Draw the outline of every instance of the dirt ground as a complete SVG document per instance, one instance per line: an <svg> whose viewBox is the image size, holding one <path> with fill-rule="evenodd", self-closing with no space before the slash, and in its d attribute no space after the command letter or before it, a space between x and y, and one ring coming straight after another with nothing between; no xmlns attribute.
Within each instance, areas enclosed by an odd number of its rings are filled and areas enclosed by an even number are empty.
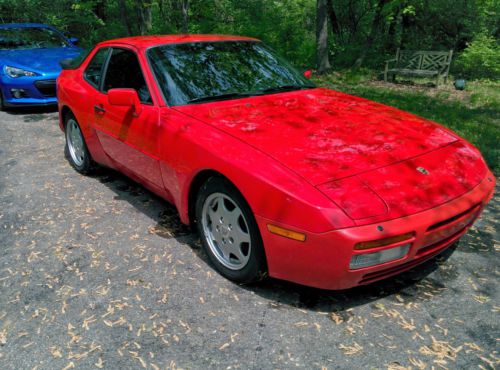
<svg viewBox="0 0 500 370"><path fill-rule="evenodd" d="M499 249L498 224L500 203L497 195L456 249L405 274L373 285L342 292L321 291L271 279L259 285L239 286L224 279L211 268L202 252L196 235L180 224L175 209L140 186L114 171L102 169L93 177L82 177L70 167L63 155L63 136L58 127L57 113L34 110L0 115L0 369L144 368L284 369L291 368L326 369L409 369L472 368L493 369L499 366Z"/></svg>

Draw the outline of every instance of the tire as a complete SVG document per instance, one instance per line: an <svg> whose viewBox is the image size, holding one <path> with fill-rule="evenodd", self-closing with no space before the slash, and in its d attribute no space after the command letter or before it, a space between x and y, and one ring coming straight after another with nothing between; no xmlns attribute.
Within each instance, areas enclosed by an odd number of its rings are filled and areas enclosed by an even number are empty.
<svg viewBox="0 0 500 370"><path fill-rule="evenodd" d="M75 170L80 173L86 175L90 174L95 169L95 165L89 152L79 125L73 114L70 113L65 116L65 136L66 140L65 147L65 155L68 161Z"/></svg>
<svg viewBox="0 0 500 370"><path fill-rule="evenodd" d="M3 100L3 94L1 90L0 91L0 111L4 111L5 110L5 106Z"/></svg>
<svg viewBox="0 0 500 370"><path fill-rule="evenodd" d="M254 216L249 206L241 194L229 181L219 177L211 177L204 183L198 194L195 207L196 217L196 224L205 252L208 256L210 261L219 273L230 280L240 283L250 283L262 280L267 276L267 266L262 239Z"/></svg>

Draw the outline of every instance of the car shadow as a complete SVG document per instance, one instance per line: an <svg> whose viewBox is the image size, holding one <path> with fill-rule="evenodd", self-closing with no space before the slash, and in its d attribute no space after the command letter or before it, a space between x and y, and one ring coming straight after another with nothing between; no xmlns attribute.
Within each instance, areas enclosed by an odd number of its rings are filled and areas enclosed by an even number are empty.
<svg viewBox="0 0 500 370"><path fill-rule="evenodd" d="M57 105L49 105L47 106L39 106L17 107L5 107L5 113L18 116L27 115L37 115L52 113L59 111Z"/></svg>
<svg viewBox="0 0 500 370"><path fill-rule="evenodd" d="M448 260L456 248L455 244L438 256L414 268L394 277L389 278L371 284L340 291L335 291L313 288L275 279L268 279L258 284L241 286L269 300L272 307L289 307L321 312L333 312L344 313L355 307L375 302L386 297L393 296L395 301L407 303L428 300L444 291L446 281L453 280L459 275L452 266L444 273L440 272L438 280L429 276Z"/></svg>
<svg viewBox="0 0 500 370"><path fill-rule="evenodd" d="M256 284L238 285L243 289L254 293L268 300L271 307L280 309L287 308L296 308L320 312L336 312L347 321L349 314L349 309L379 300L385 297L392 296L399 302L403 301L407 303L431 299L445 290L445 283L457 279L458 273L454 265L446 264L446 269L439 269L440 265L444 264L456 248L456 244L438 256L414 268L399 275L368 285L341 291L332 291L313 288L271 278ZM149 231L165 239L173 238L183 244L187 244L202 261L211 266L210 261L202 250L199 238L192 228L181 223L178 213L175 207L149 191L142 186L117 171L100 167L92 177L96 179L106 186L116 194L115 199L126 201L139 211L154 221L156 225ZM438 270L437 278L428 276Z"/></svg>
<svg viewBox="0 0 500 370"><path fill-rule="evenodd" d="M198 237L189 226L182 224L178 213L176 207L145 188L141 185L117 171L109 168L99 167L91 176L107 187L115 193L114 199L126 201L136 209L145 215L156 223L149 231L165 239L169 239L173 238L182 243L187 244L206 262L208 262L207 258L201 252Z"/></svg>

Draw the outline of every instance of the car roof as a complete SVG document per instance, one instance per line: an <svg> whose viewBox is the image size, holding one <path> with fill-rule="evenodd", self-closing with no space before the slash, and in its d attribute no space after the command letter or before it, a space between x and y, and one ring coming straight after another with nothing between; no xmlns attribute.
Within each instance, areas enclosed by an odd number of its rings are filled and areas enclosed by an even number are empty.
<svg viewBox="0 0 500 370"><path fill-rule="evenodd" d="M258 39L249 37L230 35L206 34L179 34L175 35L160 35L140 36L136 36L123 38L119 38L102 42L96 46L102 46L116 44L126 44L140 48L146 48L159 45L181 43L228 41L259 41Z"/></svg>
<svg viewBox="0 0 500 370"><path fill-rule="evenodd" d="M7 24L0 24L0 29L19 28L54 28L50 26L45 24L37 23L9 23Z"/></svg>

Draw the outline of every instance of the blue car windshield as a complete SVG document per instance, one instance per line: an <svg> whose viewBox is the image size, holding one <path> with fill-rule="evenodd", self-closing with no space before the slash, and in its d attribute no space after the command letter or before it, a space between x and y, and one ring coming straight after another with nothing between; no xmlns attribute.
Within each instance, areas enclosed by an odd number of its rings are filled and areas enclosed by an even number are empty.
<svg viewBox="0 0 500 370"><path fill-rule="evenodd" d="M53 48L66 47L70 46L67 40L58 32L49 28L29 27L19 27L17 28L12 28L0 29L0 50L25 49L48 48Z"/></svg>

